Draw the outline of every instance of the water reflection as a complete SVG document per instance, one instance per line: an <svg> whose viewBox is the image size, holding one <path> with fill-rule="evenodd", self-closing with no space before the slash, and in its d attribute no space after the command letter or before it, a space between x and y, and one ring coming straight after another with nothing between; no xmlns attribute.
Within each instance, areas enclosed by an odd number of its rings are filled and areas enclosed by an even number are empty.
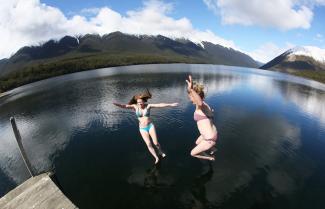
<svg viewBox="0 0 325 209"><path fill-rule="evenodd" d="M280 80L276 80L271 77L267 77L260 75L252 75L247 79L248 83L247 88L253 88L255 90L264 94L266 98L275 99L279 96L284 101L293 103L297 107L305 114L318 119L325 125L325 91L323 90L313 88L309 86L299 84Z"/></svg>
<svg viewBox="0 0 325 209"><path fill-rule="evenodd" d="M210 182L212 178L214 173L212 164L210 163L209 163L207 171L194 179L193 183L190 190L192 195L193 200L192 204L194 205L192 207L200 209L201 208L207 208L211 207L207 198L206 186L205 185L209 182Z"/></svg>
<svg viewBox="0 0 325 209"><path fill-rule="evenodd" d="M240 115L233 109L223 110L223 115L218 117L226 117L223 122L232 124L233 125L219 128L220 133L219 150L216 158L215 169L219 171L212 178L206 185L207 195L208 200L217 204L226 204L233 195L232 194L242 190L257 181L254 177L260 173L262 169L267 169L269 174L274 170L273 166L280 162L288 161L288 165L282 167L276 166L284 172L288 169L296 169L300 168L301 164L296 165L296 152L299 148L301 144L300 139L300 130L295 127L282 118L277 116L262 117L258 114L241 111ZM259 129L255 130L258 125ZM296 175L300 176L301 172Z"/></svg>
<svg viewBox="0 0 325 209"><path fill-rule="evenodd" d="M153 65L160 71L150 73L150 66L135 66L134 72L125 67L120 69L124 73L108 73L104 70L82 73L61 82L58 78L47 87L46 83L36 85L35 92L30 85L26 94L17 92L0 99L0 182L8 182L3 192L7 191L13 182L18 183L27 178L27 172L19 155L9 121L10 115L15 115L28 154L36 171L42 172L55 167L60 181L70 198L84 208L101 208L109 197L113 208L121 205L117 197L128 196L129 203L122 203L126 207L137 205L143 208L177 207L182 208L247 208L260 206L269 207L271 202L278 198L298 197L306 186L310 186L307 180L316 177L325 166L321 152L325 145L315 141L324 137L325 91L278 79L280 75L254 73L251 69L249 73L238 70L229 71L219 67L200 65ZM189 153L198 134L192 116L194 108L186 98L185 78L190 71L195 79L205 84L207 92L207 101L215 110L216 123L219 134L216 162L209 166L189 157ZM156 109L152 111L152 118L157 128L158 135L167 152L167 157L159 167L151 167L152 161L145 148L137 129L137 120L133 112L116 108L111 102L127 103L132 96L148 87L153 95L152 103L165 102L179 102L179 107L170 109ZM109 185L113 192L106 196L105 185ZM151 198L157 200L157 204L149 204L145 201ZM134 192L143 197L132 198ZM325 181L320 181L319 186L325 186ZM97 204L89 205L94 199Z"/></svg>
<svg viewBox="0 0 325 209"><path fill-rule="evenodd" d="M161 189L166 189L171 187L175 183L171 176L161 175L161 169L162 163L159 164L154 166L149 167L145 170L144 168L133 168L133 172L132 173L128 178L128 183L137 185L143 188L149 192L156 192L160 190Z"/></svg>
<svg viewBox="0 0 325 209"><path fill-rule="evenodd" d="M311 88L311 87L299 85L292 83L287 83L281 82L281 87L282 85L281 91L282 89L283 96L288 102L292 102L300 108L300 110L306 114L318 119L325 125L325 92L320 90Z"/></svg>
<svg viewBox="0 0 325 209"><path fill-rule="evenodd" d="M144 187L148 189L154 189L159 188L158 178L159 176L159 169L161 164L157 164L159 165L155 166L147 171L147 172L144 179Z"/></svg>

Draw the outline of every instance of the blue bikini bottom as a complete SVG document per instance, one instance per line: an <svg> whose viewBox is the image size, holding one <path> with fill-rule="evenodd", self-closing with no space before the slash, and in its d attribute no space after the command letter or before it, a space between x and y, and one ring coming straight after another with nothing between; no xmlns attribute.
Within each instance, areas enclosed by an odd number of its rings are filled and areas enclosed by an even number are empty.
<svg viewBox="0 0 325 209"><path fill-rule="evenodd" d="M148 124L146 127L140 128L142 127L138 128L141 130L139 131L144 131L149 132L149 130L153 127L153 123Z"/></svg>

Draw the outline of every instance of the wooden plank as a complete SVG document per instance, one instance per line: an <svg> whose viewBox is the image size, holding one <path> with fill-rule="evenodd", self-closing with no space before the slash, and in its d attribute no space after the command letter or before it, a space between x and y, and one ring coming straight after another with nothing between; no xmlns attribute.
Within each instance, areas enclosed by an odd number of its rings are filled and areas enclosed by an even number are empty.
<svg viewBox="0 0 325 209"><path fill-rule="evenodd" d="M42 175L32 178L28 180L21 185L16 188L0 199L0 208L4 209L29 208L38 209L48 208L46 209L57 208L72 209L77 208L62 192L51 179L48 174L42 174Z"/></svg>
<svg viewBox="0 0 325 209"><path fill-rule="evenodd" d="M27 189L31 187L42 178L49 175L46 173L40 175L39 176L33 177L25 181L25 182L18 186L14 189L9 192L4 196L0 199L0 208L3 208L3 206L22 193Z"/></svg>
<svg viewBox="0 0 325 209"><path fill-rule="evenodd" d="M47 199L45 200L47 201L42 201L44 202L40 203L38 207L41 208L50 208L54 206L56 206L56 208L58 208L63 209L61 208L68 209L73 209L77 208L77 207L73 205L69 199L65 198L61 191L59 190L58 190Z"/></svg>
<svg viewBox="0 0 325 209"><path fill-rule="evenodd" d="M14 199L8 204L8 208L4 207L7 209L20 208L37 208L36 206L40 204L40 202L44 201L47 197L53 194L57 189L57 188L48 183L51 181L49 178L42 178L31 187L26 190L25 192L18 196Z"/></svg>

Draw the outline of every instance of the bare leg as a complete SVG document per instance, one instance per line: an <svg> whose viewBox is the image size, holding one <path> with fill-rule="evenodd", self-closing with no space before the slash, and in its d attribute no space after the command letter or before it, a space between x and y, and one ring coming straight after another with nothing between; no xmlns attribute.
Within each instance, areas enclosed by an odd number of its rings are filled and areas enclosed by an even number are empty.
<svg viewBox="0 0 325 209"><path fill-rule="evenodd" d="M145 142L150 153L154 156L155 160L155 164L157 164L159 160L159 159L154 149L150 140L150 137L148 132L144 131L140 131L142 137Z"/></svg>
<svg viewBox="0 0 325 209"><path fill-rule="evenodd" d="M201 143L197 145L193 150L192 148L191 154L194 158L195 157L202 159L214 161L214 157L210 157L201 155L199 154L202 153L204 151L208 150L213 146L214 146L215 143L211 143L204 140L202 141L201 142Z"/></svg>
<svg viewBox="0 0 325 209"><path fill-rule="evenodd" d="M215 143L214 146L212 146L209 150L205 150L208 151L210 155L213 155L217 150ZM196 141L195 143L198 145L199 144L204 140L204 138L201 134Z"/></svg>
<svg viewBox="0 0 325 209"><path fill-rule="evenodd" d="M197 139L195 143L198 145L199 144L203 141L201 140L204 140L203 136L201 134Z"/></svg>
<svg viewBox="0 0 325 209"><path fill-rule="evenodd" d="M158 151L158 154L162 156L163 158L167 155L161 150L160 144L158 142L157 136L154 124L150 129L149 131L150 137L151 135L152 140Z"/></svg>

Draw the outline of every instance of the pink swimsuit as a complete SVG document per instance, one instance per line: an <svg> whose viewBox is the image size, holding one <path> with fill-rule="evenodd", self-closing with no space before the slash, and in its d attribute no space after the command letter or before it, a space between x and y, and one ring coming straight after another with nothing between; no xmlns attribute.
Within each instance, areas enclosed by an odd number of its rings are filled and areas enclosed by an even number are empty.
<svg viewBox="0 0 325 209"><path fill-rule="evenodd" d="M213 117L208 117L205 115L201 115L194 112L194 120L197 122L201 120L208 119L213 119ZM205 139L203 140L213 143L211 142L215 143L217 139L217 132L214 137L207 139Z"/></svg>
<svg viewBox="0 0 325 209"><path fill-rule="evenodd" d="M194 112L194 120L197 122L201 120L207 119L211 119L209 118L205 115L201 115Z"/></svg>

